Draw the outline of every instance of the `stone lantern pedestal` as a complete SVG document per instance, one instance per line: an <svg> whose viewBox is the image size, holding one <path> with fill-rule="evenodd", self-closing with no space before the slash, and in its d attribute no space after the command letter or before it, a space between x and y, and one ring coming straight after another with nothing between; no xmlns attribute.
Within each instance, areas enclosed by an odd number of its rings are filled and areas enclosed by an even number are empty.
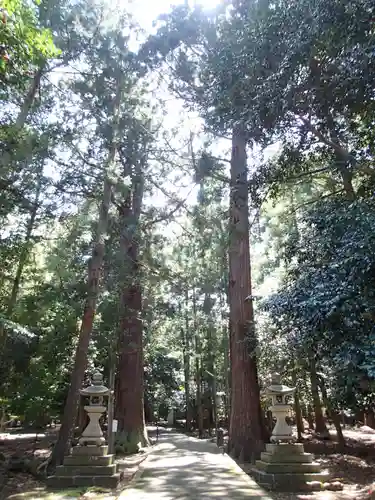
<svg viewBox="0 0 375 500"><path fill-rule="evenodd" d="M274 374L270 387L264 393L272 399L272 405L270 409L276 418L276 423L271 436L271 444L266 444L266 451L261 454L261 459L256 462L256 466L252 471L255 478L260 485L271 490L292 491L311 490L313 485L320 486L319 483L327 481L329 477L328 473L321 471L320 463L314 462L314 455L304 452L303 444L294 442L291 427L287 424L286 419L290 410L288 399L296 390L281 384L280 374Z"/></svg>
<svg viewBox="0 0 375 500"><path fill-rule="evenodd" d="M47 485L53 488L63 488L81 486L95 486L107 488L116 488L120 480L120 473L117 472L117 467L114 461L114 455L108 454L108 447L105 443L105 439L99 422L100 418L106 410L104 399L108 397L109 393L109 389L103 385L102 375L97 371L93 376L92 385L81 390L81 395L89 399L89 404L84 406L90 420L79 441L79 445L73 447L70 455L65 457L63 465L57 467L55 475L47 478Z"/></svg>

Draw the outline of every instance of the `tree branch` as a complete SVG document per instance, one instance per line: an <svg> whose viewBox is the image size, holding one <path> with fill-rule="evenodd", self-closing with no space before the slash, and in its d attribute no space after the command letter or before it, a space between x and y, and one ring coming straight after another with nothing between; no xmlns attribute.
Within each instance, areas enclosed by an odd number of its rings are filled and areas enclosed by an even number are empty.
<svg viewBox="0 0 375 500"><path fill-rule="evenodd" d="M340 189L340 190L321 196L320 197L302 204L294 208L290 211L285 214L287 215L291 215L293 214L302 208L303 208L310 205L335 195L345 192L344 188Z"/></svg>
<svg viewBox="0 0 375 500"><path fill-rule="evenodd" d="M342 156L342 157L346 158L351 161L355 160L345 148L343 148L341 144L333 142L328 138L313 125L309 120L304 117L299 115L295 115L297 119L301 120L303 124L307 127L310 132L318 138L321 142L330 147L336 152Z"/></svg>

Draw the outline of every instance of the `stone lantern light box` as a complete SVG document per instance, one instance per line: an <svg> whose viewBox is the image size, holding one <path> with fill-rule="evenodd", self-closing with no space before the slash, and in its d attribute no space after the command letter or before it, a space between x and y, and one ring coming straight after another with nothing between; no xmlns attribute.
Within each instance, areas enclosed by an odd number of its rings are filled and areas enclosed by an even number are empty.
<svg viewBox="0 0 375 500"><path fill-rule="evenodd" d="M290 399L296 389L282 384L280 374L276 373L272 377L271 385L265 390L265 395L271 398L272 404L270 408L273 415L276 419L276 423L271 436L271 441L276 442L289 442L293 440L292 427L287 424L286 419L290 411Z"/></svg>
<svg viewBox="0 0 375 500"><path fill-rule="evenodd" d="M84 409L87 413L89 418L89 423L83 432L79 441L79 445L95 445L99 446L104 444L105 440L99 421L102 415L107 409L105 399L107 399L110 393L109 389L103 385L103 378L101 372L95 372L92 379L92 385L85 388L80 391L81 396L88 398L88 405L84 405Z"/></svg>

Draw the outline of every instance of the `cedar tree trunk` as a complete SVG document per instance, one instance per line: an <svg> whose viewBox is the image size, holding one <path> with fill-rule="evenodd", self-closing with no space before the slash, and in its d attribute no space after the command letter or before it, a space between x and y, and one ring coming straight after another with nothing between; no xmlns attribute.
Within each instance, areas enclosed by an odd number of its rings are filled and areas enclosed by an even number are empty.
<svg viewBox="0 0 375 500"><path fill-rule="evenodd" d="M230 209L229 283L230 329L231 371L231 408L229 438L229 451L237 456L241 455L246 460L253 459L259 455L263 447L260 398L255 351L256 344L253 305L251 298L251 276L249 234L249 215L246 144L246 137L240 128L234 128L232 142Z"/></svg>
<svg viewBox="0 0 375 500"><path fill-rule="evenodd" d="M188 305L188 291L186 288L185 295L185 331L182 327L181 331L183 343L183 352L184 374L185 400L186 398L186 430L190 431L191 427L191 423L192 415L190 397L191 397L190 384L190 337L189 328Z"/></svg>
<svg viewBox="0 0 375 500"><path fill-rule="evenodd" d="M138 229L143 192L143 185L140 171L134 180L132 188L127 194L124 201L119 208L119 213L121 224L120 249L124 260L123 267L122 288L120 302L119 349L118 371L115 384L116 402L115 414L118 421L118 432L116 438L117 448L126 453L135 453L142 447L149 444L145 423L144 410L144 373L143 350L143 328L141 316L142 308L142 292L140 283Z"/></svg>
<svg viewBox="0 0 375 500"><path fill-rule="evenodd" d="M322 410L322 406L319 394L318 383L318 379L316 371L316 365L314 356L310 356L310 371L311 391L312 397L315 416L315 431L320 437L325 438L329 438L329 434L323 415Z"/></svg>

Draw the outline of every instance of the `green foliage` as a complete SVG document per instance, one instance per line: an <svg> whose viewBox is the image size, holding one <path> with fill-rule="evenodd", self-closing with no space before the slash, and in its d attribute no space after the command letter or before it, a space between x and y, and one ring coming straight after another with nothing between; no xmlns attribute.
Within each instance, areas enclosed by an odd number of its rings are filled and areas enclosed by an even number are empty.
<svg viewBox="0 0 375 500"><path fill-rule="evenodd" d="M181 360L177 357L171 356L166 346L155 347L152 343L146 350L145 359L145 397L148 403L155 412L160 413L161 404L167 408L173 404L175 393L179 390L180 384L178 378L179 373L181 369ZM159 415L155 414L156 418Z"/></svg>
<svg viewBox="0 0 375 500"><path fill-rule="evenodd" d="M336 390L344 400L342 404L353 404L357 397L357 404L368 405L368 395L361 390L362 380L375 380L374 347L374 312L375 308L374 281L375 262L373 258L375 248L372 233L375 227L374 204L372 200L358 200L354 202L335 200L320 203L304 213L299 222L301 236L298 241L291 239L287 243L285 253L288 269L279 292L266 300L264 306L271 316L271 320L287 338L289 346L303 353L314 352L324 364L334 368L332 375L336 380Z"/></svg>
<svg viewBox="0 0 375 500"><path fill-rule="evenodd" d="M3 82L2 89L9 90L9 86L17 86L22 84L26 85L31 79L35 67L40 65L42 61L59 55L59 51L54 44L51 32L48 28L41 26L38 17L38 3L32 3L22 0L4 0L2 3L0 36L0 46L2 47L0 57L0 80Z"/></svg>

